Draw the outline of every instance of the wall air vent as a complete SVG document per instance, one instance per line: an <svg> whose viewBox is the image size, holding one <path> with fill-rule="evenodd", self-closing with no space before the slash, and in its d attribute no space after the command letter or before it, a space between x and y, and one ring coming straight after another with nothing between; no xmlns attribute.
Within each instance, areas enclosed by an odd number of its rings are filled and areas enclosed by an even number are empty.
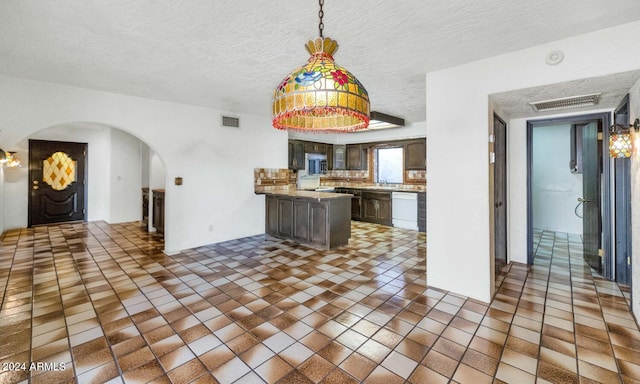
<svg viewBox="0 0 640 384"><path fill-rule="evenodd" d="M601 93L597 93L593 94L553 99L529 103L535 112L539 112L574 108L597 105L600 99Z"/></svg>
<svg viewBox="0 0 640 384"><path fill-rule="evenodd" d="M227 116L222 115L224 116L221 116L221 123L222 127L240 128L239 118L235 117Z"/></svg>

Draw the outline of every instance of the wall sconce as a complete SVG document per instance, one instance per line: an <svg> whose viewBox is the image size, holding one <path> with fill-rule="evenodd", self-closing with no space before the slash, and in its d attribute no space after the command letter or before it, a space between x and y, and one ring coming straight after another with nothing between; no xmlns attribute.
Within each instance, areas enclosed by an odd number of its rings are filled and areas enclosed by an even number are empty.
<svg viewBox="0 0 640 384"><path fill-rule="evenodd" d="M21 167L22 165L21 161L16 158L15 153L17 152L13 152L11 151L5 152L4 150L0 149L0 164L1 164L7 167Z"/></svg>
<svg viewBox="0 0 640 384"><path fill-rule="evenodd" d="M612 125L610 129L609 145L610 157L613 158L627 158L631 157L632 148L633 148L630 131L632 127L636 133L640 128L640 119L635 119L634 124L628 127L618 124Z"/></svg>

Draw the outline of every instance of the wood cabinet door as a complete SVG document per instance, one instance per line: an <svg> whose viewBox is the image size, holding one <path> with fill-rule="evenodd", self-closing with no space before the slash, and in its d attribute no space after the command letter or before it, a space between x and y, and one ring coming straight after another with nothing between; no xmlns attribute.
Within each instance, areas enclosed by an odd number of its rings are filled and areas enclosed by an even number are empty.
<svg viewBox="0 0 640 384"><path fill-rule="evenodd" d="M327 232L328 220L327 207L325 204L311 203L309 205L310 220L309 241L316 244L327 245Z"/></svg>
<svg viewBox="0 0 640 384"><path fill-rule="evenodd" d="M359 196L353 196L351 202L351 215L352 219L356 220L360 220L362 216L362 198Z"/></svg>
<svg viewBox="0 0 640 384"><path fill-rule="evenodd" d="M390 223L392 216L392 208L390 200L377 200L377 215L376 219L381 223Z"/></svg>
<svg viewBox="0 0 640 384"><path fill-rule="evenodd" d="M165 205L165 197L164 190L152 190L153 198L153 220L152 218L153 227L156 229L157 233L164 233L165 215L164 209Z"/></svg>
<svg viewBox="0 0 640 384"><path fill-rule="evenodd" d="M300 170L305 168L304 159L305 161L305 146L304 142L298 141L293 141L293 157L292 162L293 164L292 169Z"/></svg>
<svg viewBox="0 0 640 384"><path fill-rule="evenodd" d="M293 232L293 201L286 199L277 199L278 207L278 234L287 237L291 237Z"/></svg>
<svg viewBox="0 0 640 384"><path fill-rule="evenodd" d="M346 166L346 162L345 164L346 158L346 146L344 145L334 145L333 147L333 151L334 169L337 170L344 170Z"/></svg>
<svg viewBox="0 0 640 384"><path fill-rule="evenodd" d="M358 170L362 169L362 165L361 146L359 145L346 145L346 168L349 170Z"/></svg>
<svg viewBox="0 0 640 384"><path fill-rule="evenodd" d="M426 142L424 139L408 142L405 146L405 170L426 170Z"/></svg>
<svg viewBox="0 0 640 384"><path fill-rule="evenodd" d="M307 242L309 239L309 202L302 200L293 200L293 238L302 241Z"/></svg>
<svg viewBox="0 0 640 384"><path fill-rule="evenodd" d="M276 197L270 196L266 196L266 231L268 234L277 235L278 233L278 201Z"/></svg>
<svg viewBox="0 0 640 384"><path fill-rule="evenodd" d="M289 140L288 145L288 168L290 169L294 169L294 145L293 141Z"/></svg>
<svg viewBox="0 0 640 384"><path fill-rule="evenodd" d="M362 200L363 206L362 213L362 217L364 220L371 221L375 221L377 218L377 200L367 198L363 198Z"/></svg>

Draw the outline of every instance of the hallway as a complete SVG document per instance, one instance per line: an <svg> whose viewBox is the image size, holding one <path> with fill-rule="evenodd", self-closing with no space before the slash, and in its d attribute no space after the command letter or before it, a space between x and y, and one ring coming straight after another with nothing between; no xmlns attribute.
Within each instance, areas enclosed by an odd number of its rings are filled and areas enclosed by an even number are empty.
<svg viewBox="0 0 640 384"><path fill-rule="evenodd" d="M618 285L594 277L582 261L580 237L537 231L535 266L513 265L490 305L426 286L425 234L353 221L350 245L334 251L320 251L262 235L188 250L170 257L162 254L162 239L141 231L137 223L113 225L95 222L8 231L0 241L0 358L2 383L100 383L264 383L504 383L629 383L640 382L640 333Z"/></svg>

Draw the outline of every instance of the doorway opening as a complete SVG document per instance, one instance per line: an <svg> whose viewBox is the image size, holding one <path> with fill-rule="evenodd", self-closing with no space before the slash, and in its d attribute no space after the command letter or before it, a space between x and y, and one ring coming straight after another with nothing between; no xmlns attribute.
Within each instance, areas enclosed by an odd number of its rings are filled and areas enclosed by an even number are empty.
<svg viewBox="0 0 640 384"><path fill-rule="evenodd" d="M493 120L493 166L491 167L493 192L493 210L492 214L493 222L493 259L494 287L500 285L506 276L509 269L507 262L507 199L508 193L507 188L508 184L507 175L507 126L504 120L494 113Z"/></svg>
<svg viewBox="0 0 640 384"><path fill-rule="evenodd" d="M603 155L603 142L608 142L608 129L611 117L608 112L575 116L527 121L527 264L533 264L534 247L534 230L538 229L572 233L578 232L582 238L584 259L593 269L608 279L612 278L611 234L609 230L611 226L611 188L607 180L610 180L610 158Z"/></svg>

